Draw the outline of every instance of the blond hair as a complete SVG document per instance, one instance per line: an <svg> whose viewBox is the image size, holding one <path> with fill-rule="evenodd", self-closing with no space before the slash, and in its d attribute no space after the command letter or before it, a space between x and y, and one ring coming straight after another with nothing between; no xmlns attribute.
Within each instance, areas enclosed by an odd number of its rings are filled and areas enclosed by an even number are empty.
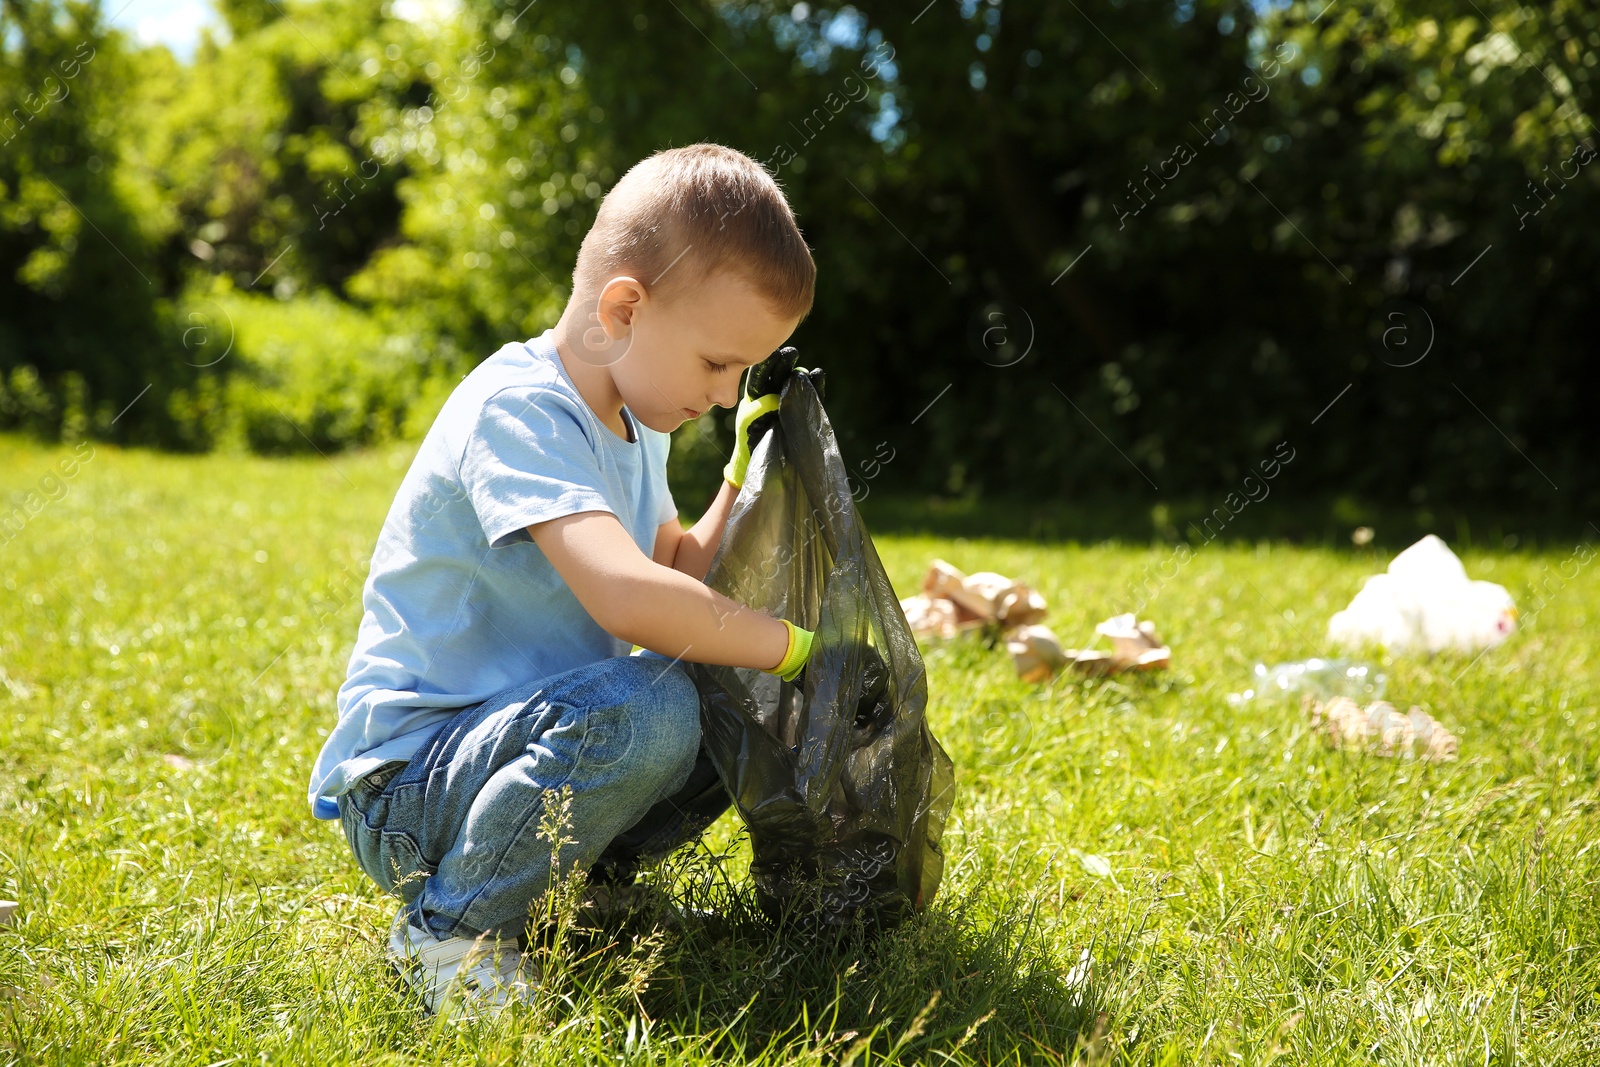
<svg viewBox="0 0 1600 1067"><path fill-rule="evenodd" d="M722 145L702 143L655 153L630 168L605 197L580 248L574 273L574 291L594 295L607 279L621 273L634 275L655 297L664 299L719 270L728 270L750 283L780 318L803 318L813 302L816 267L787 201L774 178L752 158Z"/></svg>

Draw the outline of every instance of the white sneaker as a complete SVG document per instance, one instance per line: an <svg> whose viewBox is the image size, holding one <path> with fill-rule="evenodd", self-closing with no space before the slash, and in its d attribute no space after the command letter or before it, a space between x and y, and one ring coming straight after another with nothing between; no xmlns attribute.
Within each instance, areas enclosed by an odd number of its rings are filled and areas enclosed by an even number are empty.
<svg viewBox="0 0 1600 1067"><path fill-rule="evenodd" d="M392 927L387 956L404 981L421 995L426 1011L452 1018L474 1018L494 1013L513 1001L530 1002L539 978L532 962L523 954L516 940L497 938L485 933L474 938L460 937L439 938L430 931L411 925L402 907Z"/></svg>

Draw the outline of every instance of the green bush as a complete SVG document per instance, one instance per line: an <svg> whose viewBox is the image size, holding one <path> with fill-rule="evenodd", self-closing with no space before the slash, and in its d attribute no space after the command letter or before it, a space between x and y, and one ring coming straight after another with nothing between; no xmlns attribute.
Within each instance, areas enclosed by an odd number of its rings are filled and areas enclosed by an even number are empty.
<svg viewBox="0 0 1600 1067"><path fill-rule="evenodd" d="M30 366L14 367L9 375L0 375L0 428L17 428L41 437L54 436L58 426L56 398L43 386L36 370Z"/></svg>
<svg viewBox="0 0 1600 1067"><path fill-rule="evenodd" d="M1418 505L1477 501L1578 515L1600 506L1589 412L1597 383L1588 338L1600 180L1594 136L1600 6L1568 2L1461 11L1429 0L1375 6L1204 0L1164 6L1114 4L1094 16L1042 0L964 1L939 19L918 4L693 4L658 18L631 1L506 6L470 0L427 26L394 16L379 0L225 0L226 40L205 35L190 62L103 26L94 6L59 0L7 0L0 56L0 427L161 447L323 450L419 433L462 370L507 339L535 335L562 313L579 242L616 177L658 148L710 139L754 154L782 181L818 259L816 305L792 341L834 376L827 407L846 463L878 491L975 497L1225 496L1281 443L1300 450L1293 491ZM222 305L191 321L190 297L226 280L237 289L308 301L302 310L231 296L245 348L214 366L189 341L221 337ZM730 437L725 413L679 432L672 468L685 501L717 486L713 445Z"/></svg>
<svg viewBox="0 0 1600 1067"><path fill-rule="evenodd" d="M452 344L385 315L364 312L321 292L286 301L235 291L224 282L209 291L196 291L186 303L183 357L200 371L193 387L176 389L168 396L166 414L188 447L272 454L335 450L423 437L454 387L486 353L463 353ZM719 489L726 453L725 413L710 412L674 433L668 479L683 515L699 514ZM54 399L39 390L36 377L22 376L15 407L59 424Z"/></svg>
<svg viewBox="0 0 1600 1067"><path fill-rule="evenodd" d="M335 450L421 436L468 365L452 345L317 292L289 302L234 291L224 282L205 295L190 298L189 328L184 335L184 361L203 370L193 386L174 390L167 399L167 413L189 447L267 453Z"/></svg>

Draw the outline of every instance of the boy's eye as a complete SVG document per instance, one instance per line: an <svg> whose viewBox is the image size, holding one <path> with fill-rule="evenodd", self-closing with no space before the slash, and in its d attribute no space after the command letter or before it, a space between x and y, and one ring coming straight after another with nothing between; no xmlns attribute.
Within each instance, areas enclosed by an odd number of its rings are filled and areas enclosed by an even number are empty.
<svg viewBox="0 0 1600 1067"><path fill-rule="evenodd" d="M709 360L702 361L715 372L720 372L726 370L727 365L723 364L715 363Z"/></svg>

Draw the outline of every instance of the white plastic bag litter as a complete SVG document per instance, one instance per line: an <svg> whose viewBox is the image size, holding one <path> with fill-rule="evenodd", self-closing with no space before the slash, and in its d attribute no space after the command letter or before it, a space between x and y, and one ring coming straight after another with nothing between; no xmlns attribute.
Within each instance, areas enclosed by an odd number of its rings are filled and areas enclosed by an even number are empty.
<svg viewBox="0 0 1600 1067"><path fill-rule="evenodd" d="M1335 613L1328 625L1329 639L1350 647L1376 642L1395 652L1456 650L1476 651L1498 644L1514 631L1517 617L1514 602L1504 587L1491 582L1469 579L1461 562L1439 537L1430 534L1395 557L1386 573L1371 576L1345 610Z"/></svg>

